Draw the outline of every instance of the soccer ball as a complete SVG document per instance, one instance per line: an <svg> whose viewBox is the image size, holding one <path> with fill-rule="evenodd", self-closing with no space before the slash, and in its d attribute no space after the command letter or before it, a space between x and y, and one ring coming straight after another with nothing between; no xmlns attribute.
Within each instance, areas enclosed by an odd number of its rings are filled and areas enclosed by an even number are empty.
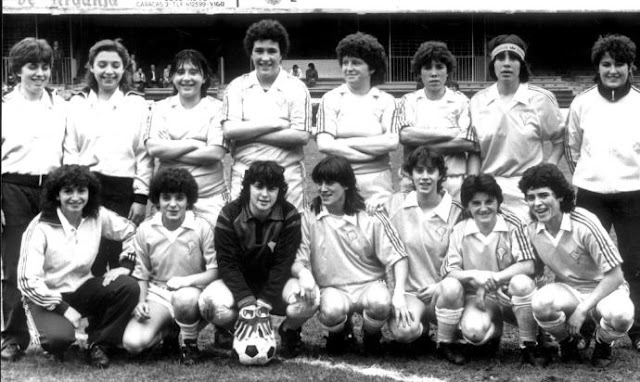
<svg viewBox="0 0 640 382"><path fill-rule="evenodd" d="M241 364L246 365L264 365L271 361L275 355L276 351L276 344L275 339L268 337L253 336L242 341L234 338L233 348L236 353Z"/></svg>
<svg viewBox="0 0 640 382"><path fill-rule="evenodd" d="M275 335L272 328L271 319L269 313L261 310L261 308L244 308L240 313L236 328L234 335L233 348L241 364L246 365L264 365L273 359L276 353L276 344Z"/></svg>

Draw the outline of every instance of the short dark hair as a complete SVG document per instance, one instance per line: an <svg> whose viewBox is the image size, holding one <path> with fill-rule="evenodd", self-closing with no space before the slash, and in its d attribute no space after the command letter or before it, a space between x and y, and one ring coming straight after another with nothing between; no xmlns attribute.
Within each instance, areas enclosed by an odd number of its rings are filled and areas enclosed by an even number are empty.
<svg viewBox="0 0 640 382"><path fill-rule="evenodd" d="M495 37L488 42L487 48L490 53L494 48L502 44L509 43L519 46L526 53L527 49L527 45L522 38L514 34L502 34ZM520 82L524 83L528 82L531 75L531 72L529 66L525 60L516 55L517 60L519 61L521 65L519 77ZM502 52L492 59L490 61L488 68L488 73L491 79L497 80L494 67L497 57L507 52Z"/></svg>
<svg viewBox="0 0 640 382"><path fill-rule="evenodd" d="M87 202L82 212L84 216L97 216L101 203L100 197L101 193L101 185L97 177L89 171L88 167L76 165L64 165L49 173L43 187L41 197L41 208L44 214L50 215L54 215L57 208L60 207L59 194L63 188L78 188L87 187L89 196Z"/></svg>
<svg viewBox="0 0 640 382"><path fill-rule="evenodd" d="M288 185L285 180L284 173L284 168L273 161L256 161L246 170L242 182L242 188L238 200L243 204L248 204L250 200L250 186L256 182L269 188L275 187L279 188L277 203L283 203L288 189Z"/></svg>
<svg viewBox="0 0 640 382"><path fill-rule="evenodd" d="M501 188L493 176L488 174L480 174L478 175L472 175L467 177L463 182L461 188L461 202L464 208L468 207L469 203L476 193L486 193L487 195L495 197L500 206L504 200Z"/></svg>
<svg viewBox="0 0 640 382"><path fill-rule="evenodd" d="M428 41L421 44L414 55L411 63L413 72L417 75L420 75L422 67L429 64L433 61L441 62L447 67L447 74L451 75L456 67L456 60L453 54L449 50L446 43L439 41Z"/></svg>
<svg viewBox="0 0 640 382"><path fill-rule="evenodd" d="M527 191L540 188L547 187L553 191L557 198L563 199L560 203L560 208L563 213L574 211L575 205L575 190L555 164L543 163L526 170L523 175L518 184L519 189L523 192L524 196L526 196Z"/></svg>
<svg viewBox="0 0 640 382"><path fill-rule="evenodd" d="M339 65L342 65L343 58L347 56L361 59L366 62L369 68L373 72L371 76L371 85L376 86L384 83L387 70L387 59L384 48L374 36L362 32L358 32L344 37L338 44L336 49Z"/></svg>
<svg viewBox="0 0 640 382"><path fill-rule="evenodd" d="M161 170L151 179L149 193L149 198L154 205L159 206L159 198L162 193L185 193L187 200L187 209L192 209L198 198L198 185L194 178L189 171L183 168L167 168Z"/></svg>
<svg viewBox="0 0 640 382"><path fill-rule="evenodd" d="M328 155L315 166L312 172L312 179L314 183L319 184L322 182L336 182L346 188L345 193L345 201L344 210L347 215L353 215L360 211L365 210L366 207L364 199L358 191L356 178L350 163L345 157L333 155ZM321 198L318 196L311 201L311 208L317 215L320 211L322 206Z"/></svg>
<svg viewBox="0 0 640 382"><path fill-rule="evenodd" d="M617 62L627 63L629 66L630 72L635 69L634 64L636 56L636 44L631 39L626 36L618 34L612 34L604 36L600 36L593 46L591 52L591 61L597 72L601 60L605 53L608 53ZM596 82L600 81L597 73L595 77Z"/></svg>
<svg viewBox="0 0 640 382"><path fill-rule="evenodd" d="M21 72L21 68L28 63L45 63L51 65L53 57L53 50L45 39L38 39L31 37L27 37L13 45L9 54L10 67L13 74L18 77Z"/></svg>
<svg viewBox="0 0 640 382"><path fill-rule="evenodd" d="M270 19L264 19L252 24L247 30L243 42L244 48L247 54L251 56L255 42L262 40L271 40L278 43L281 55L283 57L287 56L290 46L289 36L286 29L279 21Z"/></svg>
<svg viewBox="0 0 640 382"><path fill-rule="evenodd" d="M446 178L447 169L443 155L437 152L430 150L427 146L423 145L418 147L409 154L402 166L403 171L409 174L411 174L414 168L420 165L429 168L436 168L439 172L440 177L437 183L437 189L438 193L442 190L442 186Z"/></svg>
<svg viewBox="0 0 640 382"><path fill-rule="evenodd" d="M132 76L131 60L128 51L122 43L120 39L111 40L110 38L96 42L89 50L88 61L86 65L86 79L89 89L90 89L97 93L98 91L98 84L93 74L90 70L94 63L96 56L103 51L112 52L116 52L120 57L123 63L124 72L119 84L120 90L126 93L131 90Z"/></svg>
<svg viewBox="0 0 640 382"><path fill-rule="evenodd" d="M191 49L186 49L177 53L170 64L169 77L172 78L178 69L186 63L190 63L192 65L202 73L204 80L201 89L200 94L203 98L207 96L207 92L211 84L211 81L213 76L211 67L208 62L208 61L201 52ZM174 95L178 92L172 82L174 89Z"/></svg>

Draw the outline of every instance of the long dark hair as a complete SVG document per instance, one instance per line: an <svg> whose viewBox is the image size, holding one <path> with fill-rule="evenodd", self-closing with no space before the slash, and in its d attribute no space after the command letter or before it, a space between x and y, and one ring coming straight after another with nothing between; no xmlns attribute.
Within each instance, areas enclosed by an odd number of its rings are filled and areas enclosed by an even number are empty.
<svg viewBox="0 0 640 382"><path fill-rule="evenodd" d="M284 168L273 161L257 161L252 164L245 172L242 184L242 188L238 200L242 204L248 204L250 200L250 186L256 182L269 188L275 187L279 188L277 203L282 203L285 201L285 197L288 187L284 177Z"/></svg>
<svg viewBox="0 0 640 382"><path fill-rule="evenodd" d="M190 49L186 49L177 53L174 57L171 64L171 68L169 72L169 77L172 79L177 70L186 63L190 63L192 65L202 73L204 81L201 87L200 95L203 98L207 96L207 91L211 84L212 78L213 76L211 67L202 53L196 50ZM174 94L178 93L177 89L172 85L174 88Z"/></svg>
<svg viewBox="0 0 640 382"><path fill-rule="evenodd" d="M345 201L344 210L347 215L353 215L360 211L365 210L366 207L364 199L357 190L357 184L354 172L348 160L341 156L329 155L320 161L315 167L312 172L312 179L317 185L323 182L336 182L345 187ZM320 196L316 196L311 203L311 209L317 214L321 211L322 205Z"/></svg>

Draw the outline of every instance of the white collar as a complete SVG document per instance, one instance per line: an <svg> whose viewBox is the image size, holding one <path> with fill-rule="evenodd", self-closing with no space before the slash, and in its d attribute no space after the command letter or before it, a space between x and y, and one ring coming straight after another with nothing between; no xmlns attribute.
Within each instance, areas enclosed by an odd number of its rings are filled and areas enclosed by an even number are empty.
<svg viewBox="0 0 640 382"><path fill-rule="evenodd" d="M445 222L448 220L451 207L453 200L446 190L443 190L443 193L441 201L431 213L441 218ZM414 189L413 191L409 192L405 198L402 205L403 208L412 208L419 207L417 200L417 193Z"/></svg>
<svg viewBox="0 0 640 382"><path fill-rule="evenodd" d="M318 221L322 219L323 218L331 216L338 218L340 218L345 221L355 226L357 225L357 213L353 215L349 215L345 214L341 216L333 215L329 213L327 209L323 206L322 206L320 211L316 216L316 220Z"/></svg>

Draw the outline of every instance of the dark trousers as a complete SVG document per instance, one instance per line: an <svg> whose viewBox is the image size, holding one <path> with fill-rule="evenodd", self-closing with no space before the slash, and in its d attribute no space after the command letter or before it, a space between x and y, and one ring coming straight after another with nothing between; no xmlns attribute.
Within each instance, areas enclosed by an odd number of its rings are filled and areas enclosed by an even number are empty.
<svg viewBox="0 0 640 382"><path fill-rule="evenodd" d="M102 285L104 279L100 277L89 279L74 292L63 294L63 300L85 317L87 317L89 324L85 330L88 336L88 344L96 344L109 348L121 346L124 331L131 317L131 313L137 304L140 290L136 280L128 276L120 276L106 286ZM39 342L43 349L52 353L59 353L65 351L75 340L75 330L72 324L62 315L29 302L28 307L39 336Z"/></svg>
<svg viewBox="0 0 640 382"><path fill-rule="evenodd" d="M594 213L608 232L613 225L617 237L618 247L623 261L622 268L625 277L630 287L630 296L635 306L635 322L629 333L630 337L640 337L640 191L610 194L600 194L579 188L577 196L577 205Z"/></svg>
<svg viewBox="0 0 640 382"><path fill-rule="evenodd" d="M22 300L22 296L17 287L17 272L22 235L31 221L39 212L40 185L24 185L7 182L3 176L2 187L2 210L5 216L5 225L2 232L1 256L2 260L2 317L3 321L2 338L2 347L11 344L16 344L23 350L28 347L30 340Z"/></svg>
<svg viewBox="0 0 640 382"><path fill-rule="evenodd" d="M134 179L106 176L98 173L94 173L100 181L102 186L101 199L102 206L115 212L127 219L133 199L133 192L132 187ZM102 238L100 244L99 251L92 267L92 274L95 276L101 276L105 274L108 269L113 269L119 267L119 256L122 251L122 246L121 242L111 240Z"/></svg>

